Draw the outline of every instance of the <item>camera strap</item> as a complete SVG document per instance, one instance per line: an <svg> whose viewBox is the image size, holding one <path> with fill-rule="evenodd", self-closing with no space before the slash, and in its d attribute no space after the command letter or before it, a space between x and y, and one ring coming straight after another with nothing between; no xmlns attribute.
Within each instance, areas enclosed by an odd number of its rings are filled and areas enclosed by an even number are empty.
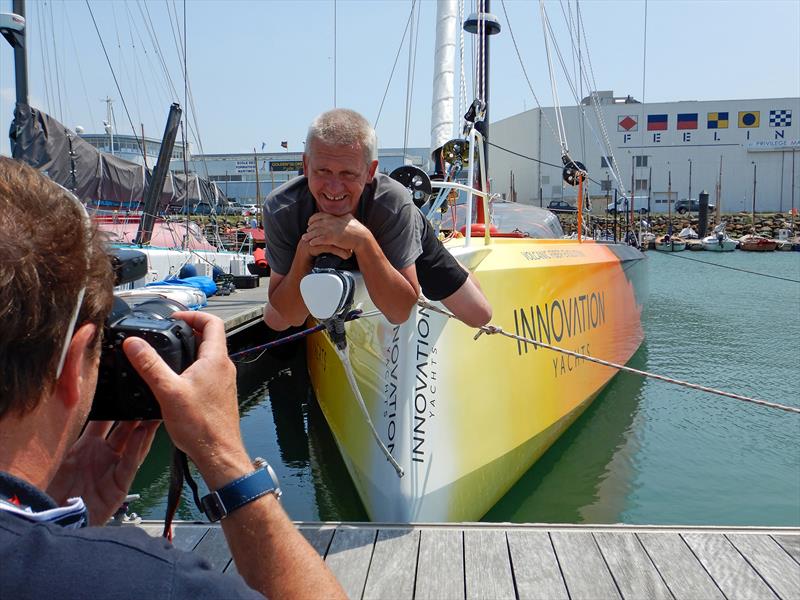
<svg viewBox="0 0 800 600"><path fill-rule="evenodd" d="M192 475L189 467L187 455L182 451L174 446L172 460L170 466L170 481L164 525L162 536L172 541L172 523L180 503L184 482L188 483L192 493L194 501L200 511L205 512L202 506L200 499L198 487Z"/></svg>

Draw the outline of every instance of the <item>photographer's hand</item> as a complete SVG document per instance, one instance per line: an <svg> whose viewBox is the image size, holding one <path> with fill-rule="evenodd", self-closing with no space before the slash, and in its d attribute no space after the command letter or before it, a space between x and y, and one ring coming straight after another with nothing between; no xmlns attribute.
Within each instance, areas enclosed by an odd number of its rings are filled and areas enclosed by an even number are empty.
<svg viewBox="0 0 800 600"><path fill-rule="evenodd" d="M134 422L119 422L112 431L113 421L93 421L88 424L80 437L70 449L47 489L48 494L61 506L70 498L80 496L87 506L91 525L103 525L110 519L123 503L135 474L148 452L160 422L156 421Z"/></svg>
<svg viewBox="0 0 800 600"><path fill-rule="evenodd" d="M241 438L236 387L236 369L228 357L224 327L220 318L202 312L178 312L173 317L185 320L195 331L199 344L196 361L180 375L176 374L145 341L134 338L125 339L124 350L131 363L153 392L160 406L166 428L174 443L195 462L209 488L215 490L254 470ZM268 493L240 507L221 520L221 524L238 571L250 586L270 598L346 598L345 594L320 557L291 522L274 495Z"/></svg>
<svg viewBox="0 0 800 600"><path fill-rule="evenodd" d="M130 361L153 392L160 406L165 426L174 444L188 455L197 466L211 489L215 489L251 470L250 460L242 442L240 431L235 367L228 357L223 322L216 317L203 312L177 312L173 316L186 322L195 330L198 343L197 360L180 375L174 372L147 342L134 337L124 340L124 350Z"/></svg>

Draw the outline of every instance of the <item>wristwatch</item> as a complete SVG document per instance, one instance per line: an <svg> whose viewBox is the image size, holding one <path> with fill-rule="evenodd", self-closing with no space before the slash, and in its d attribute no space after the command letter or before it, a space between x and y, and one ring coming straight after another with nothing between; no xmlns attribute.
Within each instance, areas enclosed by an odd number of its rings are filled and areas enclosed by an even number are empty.
<svg viewBox="0 0 800 600"><path fill-rule="evenodd" d="M201 502L203 510L210 522L216 522L225 517L237 509L271 492L279 500L282 494L276 473L264 458L255 458L252 463L256 470L233 481L219 489L208 494L201 498Z"/></svg>

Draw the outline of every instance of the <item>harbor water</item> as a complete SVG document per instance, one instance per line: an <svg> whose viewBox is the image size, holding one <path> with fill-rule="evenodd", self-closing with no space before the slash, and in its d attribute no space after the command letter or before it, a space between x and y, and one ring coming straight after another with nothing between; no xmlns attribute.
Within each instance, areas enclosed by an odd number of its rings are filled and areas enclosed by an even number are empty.
<svg viewBox="0 0 800 600"><path fill-rule="evenodd" d="M602 523L705 525L800 526L800 415L754 405L622 372L615 377L592 405L482 520L499 522ZM646 253L650 277L649 299L643 317L646 340L629 364L636 368L731 392L800 407L800 253L650 253ZM284 493L283 506L295 520L367 520L366 514L304 375L302 348L286 348L277 361L266 357L256 364L242 366L239 384L244 439L251 455L266 457L277 470ZM131 490L143 496L130 509L147 518L164 519L169 478L170 446L162 429ZM177 518L202 519L186 491Z"/></svg>

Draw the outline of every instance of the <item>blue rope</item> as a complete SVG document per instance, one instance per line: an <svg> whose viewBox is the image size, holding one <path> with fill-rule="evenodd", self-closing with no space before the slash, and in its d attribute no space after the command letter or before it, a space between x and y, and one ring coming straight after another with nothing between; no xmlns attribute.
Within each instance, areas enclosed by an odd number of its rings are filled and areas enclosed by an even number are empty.
<svg viewBox="0 0 800 600"><path fill-rule="evenodd" d="M234 361L238 359L257 352L262 352L281 345L292 342L327 328L323 322L296 333L285 336L264 344L243 350L229 355L229 358ZM345 317L345 321L353 320L357 318L361 315L362 311L358 310L353 310Z"/></svg>

